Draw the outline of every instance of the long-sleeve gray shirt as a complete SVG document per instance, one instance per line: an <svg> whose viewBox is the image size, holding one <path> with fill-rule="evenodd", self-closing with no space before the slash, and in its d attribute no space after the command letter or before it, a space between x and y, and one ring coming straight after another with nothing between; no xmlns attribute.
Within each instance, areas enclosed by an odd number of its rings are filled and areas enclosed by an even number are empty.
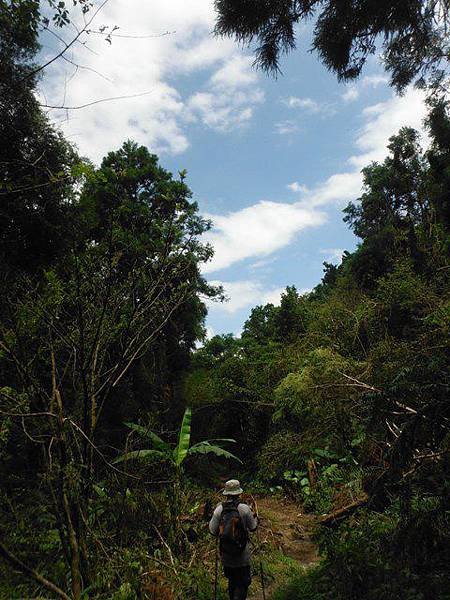
<svg viewBox="0 0 450 600"><path fill-rule="evenodd" d="M242 553L238 556L222 555L222 561L225 567L240 567L250 565L250 552L249 543L247 543L246 547ZM248 505L244 503L239 503L237 507L243 523L247 530L247 531L252 532L256 530L258 524L257 521ZM209 530L212 535L217 536L219 532L219 526L223 508L221 502L215 509L209 524Z"/></svg>

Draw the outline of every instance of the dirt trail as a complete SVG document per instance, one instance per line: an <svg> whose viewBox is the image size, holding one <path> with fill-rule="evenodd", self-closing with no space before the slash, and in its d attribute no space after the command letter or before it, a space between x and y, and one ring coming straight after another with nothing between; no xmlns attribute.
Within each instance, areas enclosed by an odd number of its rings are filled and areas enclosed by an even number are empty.
<svg viewBox="0 0 450 600"><path fill-rule="evenodd" d="M278 548L283 555L295 560L305 567L311 566L319 560L317 546L311 539L317 518L310 514L303 514L300 507L287 499L275 497L266 497L258 500L258 509L261 520L260 524L259 535L261 542ZM259 578L255 576L249 594L249 600L263 600L263 596ZM271 593L276 589L278 581L266 583L266 600L270 599ZM259 568L258 560L255 556L254 569Z"/></svg>

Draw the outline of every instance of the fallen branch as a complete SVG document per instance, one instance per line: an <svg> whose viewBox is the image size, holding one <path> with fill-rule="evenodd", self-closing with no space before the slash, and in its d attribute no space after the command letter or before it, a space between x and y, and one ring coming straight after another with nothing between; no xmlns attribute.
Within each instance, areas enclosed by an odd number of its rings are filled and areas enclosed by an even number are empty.
<svg viewBox="0 0 450 600"><path fill-rule="evenodd" d="M367 495L364 497L359 499L344 507L326 515L323 515L319 520L319 524L327 526L333 526L335 525L352 514L358 509L365 505L369 499Z"/></svg>
<svg viewBox="0 0 450 600"><path fill-rule="evenodd" d="M22 573L38 582L42 586L65 600L71 600L71 598L62 590L60 588L33 569L24 564L21 560L14 555L0 542L0 554L5 560Z"/></svg>

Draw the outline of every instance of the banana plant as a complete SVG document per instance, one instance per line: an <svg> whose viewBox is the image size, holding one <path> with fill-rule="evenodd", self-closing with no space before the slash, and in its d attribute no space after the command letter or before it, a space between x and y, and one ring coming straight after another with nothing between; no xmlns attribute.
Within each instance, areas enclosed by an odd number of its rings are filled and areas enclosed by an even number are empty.
<svg viewBox="0 0 450 600"><path fill-rule="evenodd" d="M186 458L189 456L197 454L213 454L219 457L235 460L241 462L239 458L234 455L223 448L219 443L226 442L235 443L235 440L222 438L218 439L205 440L190 446L192 413L191 408L187 407L185 411L179 432L177 445L173 448L152 431L144 427L134 423L125 423L128 427L151 442L152 448L144 449L128 452L116 459L115 463L131 460L152 461L152 460L169 462L176 470L181 469Z"/></svg>
<svg viewBox="0 0 450 600"><path fill-rule="evenodd" d="M178 444L173 447L147 428L134 423L125 423L128 427L150 442L152 447L150 448L127 452L115 460L116 463L132 460L149 461L163 461L170 464L172 473L170 484L167 494L168 506L171 514L169 534L169 543L177 546L182 538L180 521L179 517L182 504L183 474L183 464L187 457L192 455L211 454L221 457L242 462L239 458L226 450L219 444L223 442L235 443L234 439L220 439L204 440L190 446L192 413L191 408L186 408L178 436Z"/></svg>

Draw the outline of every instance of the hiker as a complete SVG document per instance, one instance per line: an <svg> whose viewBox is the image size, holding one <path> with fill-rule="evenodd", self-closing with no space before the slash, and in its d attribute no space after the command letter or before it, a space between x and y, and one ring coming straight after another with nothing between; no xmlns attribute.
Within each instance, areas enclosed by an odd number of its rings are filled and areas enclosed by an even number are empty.
<svg viewBox="0 0 450 600"><path fill-rule="evenodd" d="M258 522L251 509L246 503L240 502L240 496L243 492L239 480L228 480L223 491L226 501L217 505L209 524L210 533L218 538L220 554L224 570L224 574L228 581L229 600L246 600L248 588L251 582L249 536L249 532L255 532Z"/></svg>

